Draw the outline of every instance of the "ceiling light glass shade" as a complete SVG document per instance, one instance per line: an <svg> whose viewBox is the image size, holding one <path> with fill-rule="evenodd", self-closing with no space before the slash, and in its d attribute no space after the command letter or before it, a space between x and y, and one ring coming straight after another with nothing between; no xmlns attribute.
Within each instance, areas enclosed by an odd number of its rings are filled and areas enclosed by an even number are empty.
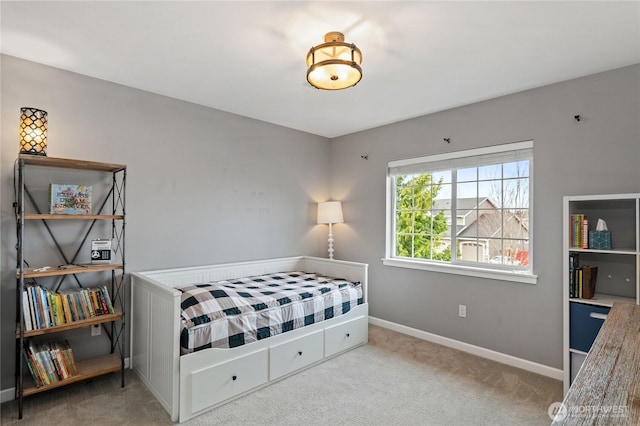
<svg viewBox="0 0 640 426"><path fill-rule="evenodd" d="M307 75L307 79L310 84L318 89L331 90L337 90L347 88L355 85L362 79L362 68L361 70L362 56L361 52L354 44L344 43L344 35L339 32L330 32L325 35L325 43L312 47L308 53L306 61L308 68Z"/></svg>
<svg viewBox="0 0 640 426"><path fill-rule="evenodd" d="M28 107L21 107L20 130L19 136L20 142L20 153L25 154L46 155L47 143L47 119L48 115L46 111Z"/></svg>

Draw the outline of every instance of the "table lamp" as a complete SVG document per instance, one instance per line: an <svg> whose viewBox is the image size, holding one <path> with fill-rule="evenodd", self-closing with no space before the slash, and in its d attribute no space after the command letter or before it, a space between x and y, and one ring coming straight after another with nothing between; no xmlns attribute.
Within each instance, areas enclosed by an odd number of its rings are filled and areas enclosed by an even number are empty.
<svg viewBox="0 0 640 426"><path fill-rule="evenodd" d="M333 259L333 253L334 251L333 246L334 238L333 240L332 225L335 223L343 223L343 217L341 203L340 201L329 201L318 203L317 218L317 224L329 224L328 246L329 259Z"/></svg>

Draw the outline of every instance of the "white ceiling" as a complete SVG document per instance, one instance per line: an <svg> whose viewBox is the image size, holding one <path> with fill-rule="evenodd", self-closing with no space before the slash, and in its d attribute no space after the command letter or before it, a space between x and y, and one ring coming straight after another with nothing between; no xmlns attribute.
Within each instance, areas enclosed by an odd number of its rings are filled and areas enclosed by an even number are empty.
<svg viewBox="0 0 640 426"><path fill-rule="evenodd" d="M0 40L2 53L330 138L438 111L610 69L640 63L640 1L483 2L381 1L340 2L336 1L244 1L58 2L0 1ZM312 88L306 81L305 56L311 46L322 42L326 31L343 31L347 42L354 42L363 52L363 80L355 87L340 91L323 91Z"/></svg>

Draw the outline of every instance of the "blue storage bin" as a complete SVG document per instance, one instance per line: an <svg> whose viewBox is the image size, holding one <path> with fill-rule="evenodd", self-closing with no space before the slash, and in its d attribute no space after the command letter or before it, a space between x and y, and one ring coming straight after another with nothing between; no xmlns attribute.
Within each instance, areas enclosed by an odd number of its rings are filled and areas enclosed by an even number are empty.
<svg viewBox="0 0 640 426"><path fill-rule="evenodd" d="M570 348L579 350L585 352L589 351L600 329L604 322L603 315L607 315L610 309L609 307L605 307L578 303L574 302L570 302Z"/></svg>

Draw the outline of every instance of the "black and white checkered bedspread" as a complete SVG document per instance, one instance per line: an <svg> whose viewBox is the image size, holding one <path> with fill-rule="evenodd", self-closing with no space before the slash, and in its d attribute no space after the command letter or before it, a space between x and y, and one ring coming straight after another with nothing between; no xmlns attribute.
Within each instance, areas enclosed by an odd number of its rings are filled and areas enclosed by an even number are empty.
<svg viewBox="0 0 640 426"><path fill-rule="evenodd" d="M341 315L350 311L353 307L363 303L362 288L359 282L353 283L342 279L319 276L315 274L302 272L284 272L265 275L185 286L176 288L182 292L181 303L182 312L181 353L185 354L208 348L231 348L286 332Z"/></svg>

